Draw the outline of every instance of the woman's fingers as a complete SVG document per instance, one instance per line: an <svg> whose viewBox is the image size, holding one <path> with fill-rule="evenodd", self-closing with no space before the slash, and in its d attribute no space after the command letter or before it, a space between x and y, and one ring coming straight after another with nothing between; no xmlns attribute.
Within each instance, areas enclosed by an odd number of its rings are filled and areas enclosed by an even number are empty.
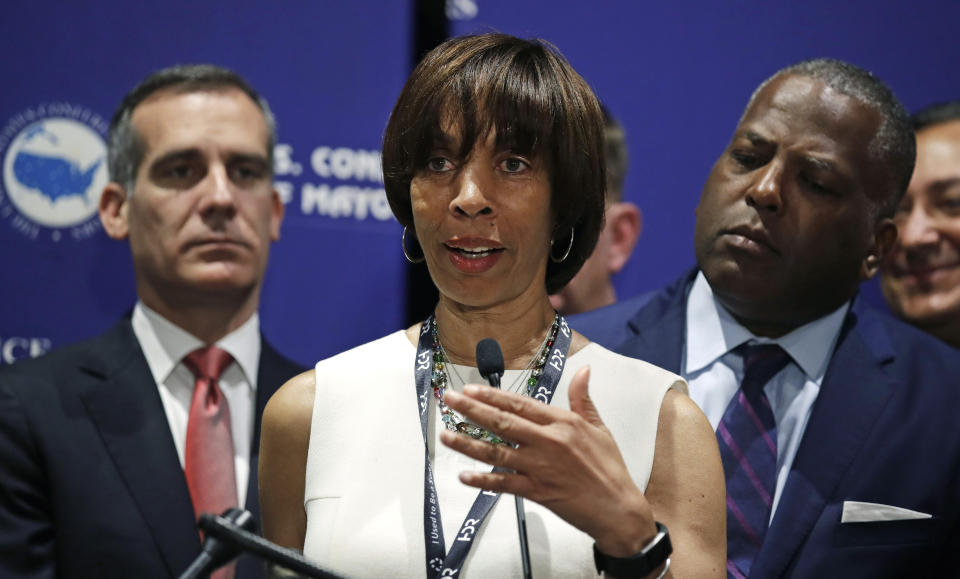
<svg viewBox="0 0 960 579"><path fill-rule="evenodd" d="M598 411L589 395L588 385L590 373L590 366L584 366L577 371L571 381L568 392L569 405L571 410L579 415L589 423L600 428L605 428Z"/></svg>
<svg viewBox="0 0 960 579"><path fill-rule="evenodd" d="M550 423L550 418L534 406L542 406L549 411L545 405L508 393L500 392L488 387L467 385L464 395L448 390L444 395L444 401L447 406L464 416L468 421L492 432L505 440L521 444L530 443L537 435L537 430L544 420Z"/></svg>
<svg viewBox="0 0 960 579"><path fill-rule="evenodd" d="M462 394L447 390L444 395L444 400L449 406L454 407L448 397L450 393L454 393L454 398L461 398L465 397L484 404L522 417L537 424L548 424L555 419L555 409L535 399L525 396L482 385L466 385ZM454 408L459 412L460 408Z"/></svg>
<svg viewBox="0 0 960 579"><path fill-rule="evenodd" d="M499 493L506 493L529 498L532 494L532 487L528 478L516 473L501 471L497 471L484 473L468 471L460 474L459 478L461 482L469 486Z"/></svg>
<svg viewBox="0 0 960 579"><path fill-rule="evenodd" d="M495 445L485 441L474 439L467 435L444 430L440 434L440 439L443 444L471 458L501 469L512 471L523 471L527 466L522 452L508 444L499 444Z"/></svg>
<svg viewBox="0 0 960 579"><path fill-rule="evenodd" d="M440 441L447 446L467 456L496 467L493 472L464 471L458 477L464 484L489 491L514 494L540 502L547 496L552 485L544 485L542 479L549 481L555 480L561 476L555 469L557 465L548 465L542 460L546 453L527 447L514 448L508 445L495 445L450 431L440 432Z"/></svg>
<svg viewBox="0 0 960 579"><path fill-rule="evenodd" d="M463 414L472 422L518 444L515 448L508 445L495 445L450 431L442 431L439 438L443 444L473 459L498 467L492 472L465 472L460 474L460 481L467 485L491 491L514 494L540 503L574 526L596 538L607 539L626 532L631 538L639 527L644 533L653 527L652 513L642 493L630 476L615 442L601 420L588 392L589 371L581 370L574 376L569 393L571 410L551 407L529 399L481 386L468 386L461 395L449 390L444 397L448 406Z"/></svg>

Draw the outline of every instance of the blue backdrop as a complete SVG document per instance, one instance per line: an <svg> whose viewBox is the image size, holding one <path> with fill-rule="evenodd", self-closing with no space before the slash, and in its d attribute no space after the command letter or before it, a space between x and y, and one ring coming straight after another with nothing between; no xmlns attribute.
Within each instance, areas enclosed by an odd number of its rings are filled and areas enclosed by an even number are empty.
<svg viewBox="0 0 960 579"><path fill-rule="evenodd" d="M87 171L103 156L102 141L109 118L122 96L152 70L178 63L209 62L230 67L244 75L269 100L278 120L277 182L288 203L280 241L273 246L261 308L262 328L280 350L305 363L395 330L404 322L404 263L399 244L400 231L387 206L379 170L379 149L383 127L409 69L410 9L405 2L195 2L170 0L160 3L116 2L91 3L21 2L0 8L0 75L5 81L0 96L0 159L25 159L35 152ZM0 242L4 262L0 272L0 359L2 363L94 334L112 325L136 301L128 246L107 239L96 218L96 197L107 176L103 165L90 182L37 184L33 191L23 185L24 172L5 171L0 182ZM65 225L49 228L37 222L59 213ZM74 188L58 196L56 186Z"/></svg>
<svg viewBox="0 0 960 579"><path fill-rule="evenodd" d="M261 312L263 329L280 349L305 364L399 328L404 322L405 266L399 247L400 229L388 212L377 165L379 144L389 111L407 75L412 34L412 2L255 1L132 3L64 3L44 1L6 3L0 10L0 78L0 248L0 364L101 332L132 306L135 299L128 247L105 238L95 216L96 198L106 178L102 140L109 117L122 95L152 70L180 62L211 62L237 69L270 100L278 119L277 181L288 202L282 238L273 248ZM627 0L570 3L547 0L447 0L452 33L492 30L545 38L557 45L626 127L631 161L625 195L644 211L644 232L632 261L615 281L621 297L665 284L692 264L693 209L709 167L721 152L752 89L777 68L808 57L832 56L867 67L889 82L910 109L960 96L955 29L960 17L960 3L875 1L778 3L759 1L640 3ZM57 166L35 164L39 157L61 161Z"/></svg>

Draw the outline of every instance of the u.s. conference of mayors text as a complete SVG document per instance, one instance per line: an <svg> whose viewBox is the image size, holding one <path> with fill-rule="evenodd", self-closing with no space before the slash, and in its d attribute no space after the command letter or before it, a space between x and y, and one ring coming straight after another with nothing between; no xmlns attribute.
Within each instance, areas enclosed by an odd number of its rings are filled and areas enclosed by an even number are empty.
<svg viewBox="0 0 960 579"><path fill-rule="evenodd" d="M379 151L342 147L320 146L313 149L306 164L312 174L310 178L304 178L304 166L290 144L278 143L274 150L275 186L286 204L294 203L298 193L300 213L306 216L319 216L336 219L389 221L393 218L384 190ZM375 186L365 186L361 183L373 183Z"/></svg>

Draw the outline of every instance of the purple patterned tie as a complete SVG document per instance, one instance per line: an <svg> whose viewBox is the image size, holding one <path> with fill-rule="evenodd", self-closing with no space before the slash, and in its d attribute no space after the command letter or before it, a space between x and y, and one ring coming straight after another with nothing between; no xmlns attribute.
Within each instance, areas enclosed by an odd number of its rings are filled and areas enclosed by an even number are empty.
<svg viewBox="0 0 960 579"><path fill-rule="evenodd" d="M727 491L727 564L728 578L741 579L749 576L752 564L761 547L770 517L776 482L777 448L777 436L775 420L771 406L763 390L764 385L790 361L789 355L778 345L742 345L735 350L744 359L744 375L741 386L726 409L717 430L717 435L724 469Z"/></svg>

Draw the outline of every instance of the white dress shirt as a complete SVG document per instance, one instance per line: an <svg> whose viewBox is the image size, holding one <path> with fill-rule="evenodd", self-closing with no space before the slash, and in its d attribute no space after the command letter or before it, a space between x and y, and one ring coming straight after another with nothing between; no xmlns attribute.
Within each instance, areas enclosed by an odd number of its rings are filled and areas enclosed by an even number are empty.
<svg viewBox="0 0 960 579"><path fill-rule="evenodd" d="M192 373L181 361L188 354L206 344L138 301L132 314L132 327L144 353L158 390L182 467L184 463L187 426L195 379ZM254 313L252 317L237 329L218 341L216 345L230 354L233 359L221 376L218 384L229 406L234 450L237 496L241 507L245 504L250 471L249 459L253 435L257 380L261 346L258 315Z"/></svg>
<svg viewBox="0 0 960 579"><path fill-rule="evenodd" d="M731 350L744 343L779 344L793 360L764 386L764 391L772 407L777 427L777 481L771 512L772 519L826 371L850 302L825 316L804 325L779 338L773 339L756 336L736 321L730 313L717 302L705 277L699 272L688 295L684 355L681 365L682 375L688 381L690 397L705 413L715 431L728 405L738 390L743 376L743 358Z"/></svg>

